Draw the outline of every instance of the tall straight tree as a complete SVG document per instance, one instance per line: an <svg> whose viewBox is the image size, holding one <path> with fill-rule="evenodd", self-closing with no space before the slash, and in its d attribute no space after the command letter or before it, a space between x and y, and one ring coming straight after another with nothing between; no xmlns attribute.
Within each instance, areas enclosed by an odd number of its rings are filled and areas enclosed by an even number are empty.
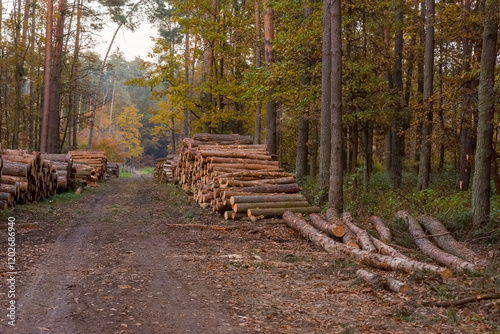
<svg viewBox="0 0 500 334"><path fill-rule="evenodd" d="M323 0L323 20L322 24L323 28L322 45L322 61L321 84L321 113L320 136L320 155L319 178L319 184L322 201L325 201L328 193L330 174L331 152L331 104L331 30L331 0Z"/></svg>
<svg viewBox="0 0 500 334"><path fill-rule="evenodd" d="M490 210L490 192L491 162L493 153L492 146L495 97L494 87L496 56L496 48L498 36L498 13L500 6L497 0L486 0L485 13L485 23L484 27L481 60L480 78L478 96L479 110L477 132L477 143L472 190L472 220L475 225L484 224L489 220Z"/></svg>
<svg viewBox="0 0 500 334"><path fill-rule="evenodd" d="M471 91L472 83L469 77L471 71L472 43L468 36L470 34L468 22L471 9L471 0L462 0L462 8L465 24L463 29L462 46L462 73L466 81L462 84L461 105L461 120L460 143L460 148L459 167L460 171L459 182L459 189L468 191L472 169L473 156L475 147L475 140L473 128L474 124L471 100L472 96Z"/></svg>
<svg viewBox="0 0 500 334"><path fill-rule="evenodd" d="M421 190L429 187L431 163L432 126L433 118L433 103L431 98L433 91L434 57L434 44L435 46L434 32L435 0L426 0L425 33L424 75L424 83L423 102L425 109L425 118L423 122L422 135L422 144L420 153L419 172L418 174L417 189Z"/></svg>
<svg viewBox="0 0 500 334"><path fill-rule="evenodd" d="M272 155L277 155L277 146L276 107L276 103L273 98L274 91L271 89L267 91L266 112L266 143L268 151ZM268 6L268 0L264 0L265 11L264 18L265 59L266 68L269 72L274 61L272 45L274 37L273 16L274 16L273 9Z"/></svg>
<svg viewBox="0 0 500 334"><path fill-rule="evenodd" d="M309 121L308 116L306 111L302 111L299 116L298 129L297 143L296 158L296 164L295 168L296 176L300 178L305 177L307 173L308 157L308 149L309 127ZM306 89L309 84L311 80L310 74L308 73L310 65L308 61L306 61L304 67L301 80L302 89ZM304 13L304 21L312 14L313 10L310 2L307 2L305 6Z"/></svg>
<svg viewBox="0 0 500 334"><path fill-rule="evenodd" d="M58 16L56 28L54 51L52 68L51 72L52 78L50 84L50 101L49 136L48 153L58 153L59 149L60 113L61 79L62 73L62 67L63 51L65 18L67 11L67 0L59 0L58 9Z"/></svg>
<svg viewBox="0 0 500 334"><path fill-rule="evenodd" d="M42 153L50 153L49 144L50 113L50 91L52 75L51 76L52 58L52 36L53 14L53 0L48 0L47 3L46 36L45 53L44 85L43 116L41 129L40 148Z"/></svg>
<svg viewBox="0 0 500 334"><path fill-rule="evenodd" d="M262 34L261 23L260 4L260 0L255 0L255 25L256 35L255 58L255 64L256 68L261 68L261 52ZM261 103L260 98L256 104L255 120L254 125L254 144L260 144L261 140Z"/></svg>
<svg viewBox="0 0 500 334"><path fill-rule="evenodd" d="M340 0L332 0L331 7L331 100L331 152L330 175L329 200L329 206L335 208L340 212L343 207L343 182L342 149L342 55L341 20L341 9Z"/></svg>
<svg viewBox="0 0 500 334"><path fill-rule="evenodd" d="M397 1L396 14L396 23L398 27L395 37L395 44L394 48L395 60L393 72L393 86L396 97L396 101L391 130L392 149L390 174L392 187L399 188L402 182L402 171L404 147L404 124L405 126L404 113L403 84L402 66L403 60L403 11L404 1Z"/></svg>

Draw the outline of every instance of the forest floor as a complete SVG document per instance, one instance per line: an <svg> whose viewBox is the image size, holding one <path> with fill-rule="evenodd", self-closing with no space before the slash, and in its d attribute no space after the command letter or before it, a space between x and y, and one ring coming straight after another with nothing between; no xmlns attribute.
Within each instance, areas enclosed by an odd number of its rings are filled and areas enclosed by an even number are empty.
<svg viewBox="0 0 500 334"><path fill-rule="evenodd" d="M199 208L176 186L155 183L150 175L136 175L130 178L113 179L78 196L59 196L52 200L19 206L12 212L4 212L1 221L4 225L10 215L16 217L17 226L16 327L9 326L7 316L6 229L0 229L1 252L0 257L0 333L60 333L65 334L114 333L316 333L495 333L500 329L500 302L496 300L468 304L460 308L423 307L421 302L490 292L498 287L500 280L498 272L476 276L464 276L445 282L427 274L416 273L407 279L413 289L410 293L400 295L367 286L357 278L355 272L360 266L338 255L328 254L306 241L284 225L269 220L257 223L239 222L229 223L211 212Z"/></svg>

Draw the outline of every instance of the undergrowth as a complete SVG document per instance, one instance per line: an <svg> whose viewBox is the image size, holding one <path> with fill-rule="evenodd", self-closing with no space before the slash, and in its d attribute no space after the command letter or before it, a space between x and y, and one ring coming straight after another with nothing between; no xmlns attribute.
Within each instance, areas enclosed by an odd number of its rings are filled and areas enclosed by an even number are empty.
<svg viewBox="0 0 500 334"><path fill-rule="evenodd" d="M416 216L423 214L433 216L445 224L448 229L459 239L467 241L481 241L485 243L495 243L500 242L500 196L494 194L491 199L491 221L487 226L473 226L470 214L471 200L471 191L460 191L457 187L458 181L455 171L447 170L432 175L430 188L420 191L416 190L417 172L406 170L403 174L403 185L398 189L391 189L388 175L382 171L377 171L372 174L368 185L363 185L363 169L359 168L355 175L347 175L344 179L344 210L352 213L354 217L362 220L372 215L380 216L388 222L392 221L395 213L400 210L406 210ZM325 210L327 203L320 203L321 195L318 190L318 178L307 177L298 181L303 193L311 204L322 205ZM403 231L407 229L396 222L390 228ZM412 245L411 240L401 240L404 245ZM396 233L404 237L405 233Z"/></svg>

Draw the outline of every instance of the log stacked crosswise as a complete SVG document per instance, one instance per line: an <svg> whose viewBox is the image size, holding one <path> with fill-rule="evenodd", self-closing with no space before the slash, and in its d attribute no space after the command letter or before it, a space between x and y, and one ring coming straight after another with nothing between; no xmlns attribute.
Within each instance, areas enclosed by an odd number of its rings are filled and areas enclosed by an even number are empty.
<svg viewBox="0 0 500 334"><path fill-rule="evenodd" d="M311 207L304 196L300 194L301 189L296 183L294 174L285 172L266 150L266 145L254 145L252 136L201 134L196 134L191 138L184 139L177 167L174 172L174 176L181 185L182 189L192 194L194 199L204 208L210 207L215 211L223 215L227 219L248 219L255 220L270 217L281 217L285 211L290 210L299 213L313 213L321 211L319 207Z"/></svg>
<svg viewBox="0 0 500 334"><path fill-rule="evenodd" d="M154 178L162 182L177 182L176 175L175 171L178 165L179 160L179 156L175 155L169 155L164 158L157 159L156 164L154 171Z"/></svg>
<svg viewBox="0 0 500 334"><path fill-rule="evenodd" d="M107 168L107 160L104 151L98 150L75 150L67 152L73 160L75 169L75 176L78 182L83 185L93 186L97 186L97 183L105 180Z"/></svg>
<svg viewBox="0 0 500 334"><path fill-rule="evenodd" d="M4 209L8 206L13 206L17 203L29 202L42 200L51 196L55 195L58 190L66 190L72 183L71 175L69 169L71 165L71 161L61 162L56 155L42 155L38 152L22 150L18 150L4 149L2 156L2 163L0 189L0 208ZM62 159L68 159L64 154Z"/></svg>

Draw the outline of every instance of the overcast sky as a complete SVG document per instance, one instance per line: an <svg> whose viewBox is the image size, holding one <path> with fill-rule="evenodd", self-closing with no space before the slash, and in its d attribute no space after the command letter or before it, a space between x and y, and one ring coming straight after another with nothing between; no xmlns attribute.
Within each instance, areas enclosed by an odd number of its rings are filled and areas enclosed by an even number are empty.
<svg viewBox="0 0 500 334"><path fill-rule="evenodd" d="M157 29L152 26L146 21L134 32L122 27L118 33L113 44L110 54L115 51L118 46L120 51L124 53L125 58L129 61L133 60L137 55L143 59L147 59L147 55L152 49L154 44L150 36L157 36ZM97 47L97 51L101 55L101 59L103 59L109 46L109 42L111 41L113 35L118 25L111 23L104 30L100 32L101 37L99 39L100 43Z"/></svg>

